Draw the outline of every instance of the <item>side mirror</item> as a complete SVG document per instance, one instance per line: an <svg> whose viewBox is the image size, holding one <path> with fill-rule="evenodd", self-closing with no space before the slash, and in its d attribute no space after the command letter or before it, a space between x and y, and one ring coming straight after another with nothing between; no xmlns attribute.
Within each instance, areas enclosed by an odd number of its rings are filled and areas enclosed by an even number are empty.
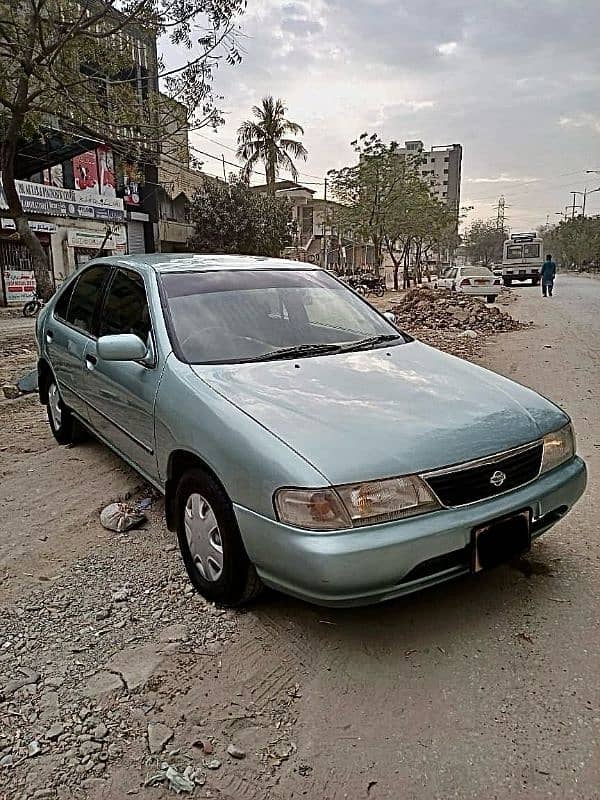
<svg viewBox="0 0 600 800"><path fill-rule="evenodd" d="M390 323L395 324L396 322L396 316L393 312L389 311L387 311L383 313L383 315Z"/></svg>
<svg viewBox="0 0 600 800"><path fill-rule="evenodd" d="M97 344L97 353L100 358L107 361L139 361L146 357L148 349L145 343L136 334L119 334L115 335L107 335L99 338Z"/></svg>

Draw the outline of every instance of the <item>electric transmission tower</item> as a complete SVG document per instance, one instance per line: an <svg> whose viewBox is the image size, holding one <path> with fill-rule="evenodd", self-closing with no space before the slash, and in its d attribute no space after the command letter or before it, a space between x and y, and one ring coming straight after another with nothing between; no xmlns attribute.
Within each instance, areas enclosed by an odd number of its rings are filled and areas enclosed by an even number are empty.
<svg viewBox="0 0 600 800"><path fill-rule="evenodd" d="M496 224L498 230L505 230L505 213L506 205L504 196L500 196L498 200L497 209L497 219Z"/></svg>

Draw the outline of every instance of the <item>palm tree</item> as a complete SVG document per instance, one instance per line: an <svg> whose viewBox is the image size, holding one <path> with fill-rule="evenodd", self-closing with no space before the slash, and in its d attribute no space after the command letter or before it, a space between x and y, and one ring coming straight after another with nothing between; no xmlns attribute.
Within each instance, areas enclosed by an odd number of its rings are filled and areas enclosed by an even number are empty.
<svg viewBox="0 0 600 800"><path fill-rule="evenodd" d="M269 193L274 195L276 177L280 168L290 171L294 181L298 180L298 172L291 158L302 158L306 161L307 151L301 142L295 139L285 137L289 134L296 135L305 133L302 126L285 118L286 108L282 100L268 96L263 98L261 106L254 106L252 111L257 121L247 120L238 128L238 142L237 157L245 162L242 171L243 178L248 180L253 169L259 161L265 165L266 179Z"/></svg>

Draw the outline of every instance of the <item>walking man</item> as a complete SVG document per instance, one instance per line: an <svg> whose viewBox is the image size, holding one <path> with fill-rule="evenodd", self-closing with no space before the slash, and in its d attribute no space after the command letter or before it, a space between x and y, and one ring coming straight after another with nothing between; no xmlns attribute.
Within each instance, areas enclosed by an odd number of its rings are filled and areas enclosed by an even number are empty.
<svg viewBox="0 0 600 800"><path fill-rule="evenodd" d="M556 264L552 259L552 255L548 254L545 261L540 270L541 275L542 291L543 297L549 296L551 297L553 293L553 286L556 273Z"/></svg>

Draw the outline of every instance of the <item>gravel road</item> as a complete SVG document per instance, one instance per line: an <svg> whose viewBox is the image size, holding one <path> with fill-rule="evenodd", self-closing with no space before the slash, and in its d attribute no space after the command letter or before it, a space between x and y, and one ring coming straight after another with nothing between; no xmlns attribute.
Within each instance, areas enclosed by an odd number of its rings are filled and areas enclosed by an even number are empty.
<svg viewBox="0 0 600 800"><path fill-rule="evenodd" d="M600 466L600 281L582 277L559 277L554 298L542 299L534 287L517 288L511 314L535 326L489 339L479 361L555 399L572 415L590 472L589 490L573 513L535 545L531 554L518 563L374 608L336 611L319 609L270 592L246 613L222 612L189 592L173 539L162 524L162 501L154 499L145 528L125 534L111 534L99 526L98 511L117 497L148 495L140 479L104 448L90 440L72 449L55 446L34 397L0 405L0 798L108 798L173 796L168 785L184 774L196 797L261 800L389 799L596 798L600 797L600 670L598 501ZM20 339L10 332L11 344L24 357L30 329L21 323ZM0 352L11 324L4 320L0 333Z"/></svg>

